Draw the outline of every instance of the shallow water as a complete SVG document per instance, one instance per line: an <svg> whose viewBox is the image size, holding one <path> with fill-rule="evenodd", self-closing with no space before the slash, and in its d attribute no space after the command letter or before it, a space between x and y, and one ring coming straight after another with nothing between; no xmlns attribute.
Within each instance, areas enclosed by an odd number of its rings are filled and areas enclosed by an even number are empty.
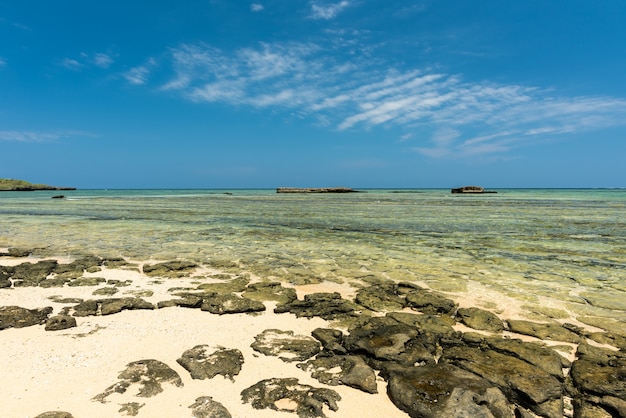
<svg viewBox="0 0 626 418"><path fill-rule="evenodd" d="M412 281L455 294L488 293L497 307L497 295L513 300L532 316L562 318L573 315L590 324L613 321L616 328L626 324L626 190L588 189L583 190L515 189L480 196L453 195L447 190L371 190L347 194L276 194L274 190L99 190L63 191L67 199L50 199L59 192L0 192L0 247L38 247L40 255L77 255L85 253L141 259L190 259L226 268L244 269L263 277L299 283L312 283L322 280L350 283L376 278Z"/></svg>

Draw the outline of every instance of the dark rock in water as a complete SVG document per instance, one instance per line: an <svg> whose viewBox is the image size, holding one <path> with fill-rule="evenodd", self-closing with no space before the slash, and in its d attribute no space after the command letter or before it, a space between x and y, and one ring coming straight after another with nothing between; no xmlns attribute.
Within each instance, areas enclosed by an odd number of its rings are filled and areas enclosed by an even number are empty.
<svg viewBox="0 0 626 418"><path fill-rule="evenodd" d="M47 320L49 315L53 312L53 307L48 307L37 309L28 309L16 306L4 306L0 308L0 330L11 328L20 328L42 324Z"/></svg>
<svg viewBox="0 0 626 418"><path fill-rule="evenodd" d="M35 418L74 418L73 415L67 412L59 411L48 411L50 412L45 412L36 416Z"/></svg>
<svg viewBox="0 0 626 418"><path fill-rule="evenodd" d="M262 302L249 299L233 294L227 294L223 295L219 294L215 294L212 296L204 296L201 310L220 315L225 314L246 313L261 312L266 310L265 306Z"/></svg>
<svg viewBox="0 0 626 418"><path fill-rule="evenodd" d="M343 299L339 293L317 293L306 295L303 300L297 300L283 304L278 305L274 310L275 313L284 313L288 312L294 314L298 317L320 317L327 320L332 320L347 316L357 316L356 312L359 307L351 301Z"/></svg>
<svg viewBox="0 0 626 418"><path fill-rule="evenodd" d="M449 364L438 364L419 367L396 367L389 372L388 383L388 394L393 403L400 409L408 413L411 417L430 418L437 418L441 417L452 418L470 417L475 418L515 418L514 410L501 391L491 383L476 375Z"/></svg>
<svg viewBox="0 0 626 418"><path fill-rule="evenodd" d="M49 318L46 322L45 329L47 331L55 331L62 330L78 326L75 318L67 315L58 315Z"/></svg>
<svg viewBox="0 0 626 418"><path fill-rule="evenodd" d="M477 330L481 330L493 332L502 332L504 329L504 325L498 316L491 312L478 308L472 307L470 308L459 308L457 311L457 315L462 323L469 327Z"/></svg>
<svg viewBox="0 0 626 418"><path fill-rule="evenodd" d="M195 403L189 406L192 410L193 417L198 418L233 418L229 412L222 404L218 402L213 400L211 396L203 396L196 398Z"/></svg>
<svg viewBox="0 0 626 418"><path fill-rule="evenodd" d="M544 340L550 340L577 343L581 342L581 337L558 323L539 323L522 320L508 320L507 323L510 331L521 334L532 336Z"/></svg>
<svg viewBox="0 0 626 418"><path fill-rule="evenodd" d="M28 249L11 247L8 250L6 254L2 254L2 255L6 255L10 257L20 258L27 257L32 254L33 250L32 249Z"/></svg>
<svg viewBox="0 0 626 418"><path fill-rule="evenodd" d="M283 287L280 282L261 282L248 285L247 289L243 294L243 296L253 300L266 301L275 301L282 304L289 303L297 300L297 295L295 289Z"/></svg>
<svg viewBox="0 0 626 418"><path fill-rule="evenodd" d="M197 289L205 292L206 293L229 293L242 292L246 289L249 282L249 278L245 277L237 277L237 278L227 281L220 283L205 283L198 286Z"/></svg>
<svg viewBox="0 0 626 418"><path fill-rule="evenodd" d="M250 345L254 350L262 353L268 356L277 356L282 360L288 362L307 360L320 352L320 345L318 341L311 337L302 335L294 335L293 331L283 331L276 329L269 329L254 337L256 341Z"/></svg>
<svg viewBox="0 0 626 418"><path fill-rule="evenodd" d="M175 278L190 276L189 275L199 266L192 262L176 260L152 265L143 265L143 271L145 275L152 276Z"/></svg>
<svg viewBox="0 0 626 418"><path fill-rule="evenodd" d="M51 260L43 260L33 264L28 262L20 264L14 267L12 276L15 286L37 286L40 282L44 280L53 272L57 265L57 261Z"/></svg>
<svg viewBox="0 0 626 418"><path fill-rule="evenodd" d="M163 391L162 384L167 383L179 387L183 386L180 376L172 369L168 365L157 360L147 359L129 363L126 369L121 372L117 377L121 380L106 389L103 393L95 396L92 400L105 403L108 396L114 393L125 393L132 384L139 384L139 391L136 396L141 397L152 397Z"/></svg>
<svg viewBox="0 0 626 418"><path fill-rule="evenodd" d="M146 403L141 404L137 402L131 402L127 403L121 404L122 408L120 408L118 412L119 412L124 415L131 416L137 416L139 413L139 409L146 405L144 404Z"/></svg>
<svg viewBox="0 0 626 418"><path fill-rule="evenodd" d="M508 399L525 408L529 409L540 416L550 418L563 418L563 399L562 386L558 379L541 369L515 357L505 355L489 349L482 349L478 347L455 346L444 349L440 362L449 363L482 377L497 387L506 395Z"/></svg>
<svg viewBox="0 0 626 418"><path fill-rule="evenodd" d="M236 349L229 349L221 348L210 354L207 353L208 345L198 345L184 352L177 362L190 373L193 379L210 379L219 374L233 381L233 376L239 374L244 360L242 353Z"/></svg>
<svg viewBox="0 0 626 418"><path fill-rule="evenodd" d="M118 313L124 310L155 309L154 305L140 298L135 298L130 297L126 298L117 298L93 300L86 300L74 306L74 312L73 316L77 316L81 317L85 316L102 315L108 315Z"/></svg>
<svg viewBox="0 0 626 418"><path fill-rule="evenodd" d="M347 356L338 355L327 357L320 357L297 365L305 371L311 372L312 377L324 384L334 386L342 384L361 390L368 393L377 393L376 375L373 369L359 356Z"/></svg>
<svg viewBox="0 0 626 418"><path fill-rule="evenodd" d="M323 349L327 352L333 354L346 354L346 350L343 346L343 335L342 331L336 329L322 328L318 328L312 331L312 336L322 343Z"/></svg>
<svg viewBox="0 0 626 418"><path fill-rule="evenodd" d="M454 301L443 296L443 295L427 290L424 289L420 290L415 290L407 294L406 299L408 306L418 311L431 314L439 313L448 314L452 313L456 307L456 305Z"/></svg>
<svg viewBox="0 0 626 418"><path fill-rule="evenodd" d="M589 416L588 411L598 409L611 414L611 416L626 417L626 353L590 346L586 344L580 344L577 351L579 359L573 362L570 374L576 393L575 413L579 416L583 416L583 410Z"/></svg>
<svg viewBox="0 0 626 418"><path fill-rule="evenodd" d="M256 409L269 409L286 412L295 412L300 418L327 417L323 412L324 405L327 405L331 411L336 411L339 409L337 403L341 398L339 394L332 390L324 388L317 388L299 383L298 379L294 378L275 378L263 380L241 392L242 399L244 403L251 403L252 407Z"/></svg>

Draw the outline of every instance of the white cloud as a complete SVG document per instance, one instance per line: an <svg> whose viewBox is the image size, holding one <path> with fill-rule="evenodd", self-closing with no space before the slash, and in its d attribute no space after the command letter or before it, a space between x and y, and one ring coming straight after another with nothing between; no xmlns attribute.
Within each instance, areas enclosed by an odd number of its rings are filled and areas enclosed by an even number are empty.
<svg viewBox="0 0 626 418"><path fill-rule="evenodd" d="M263 10L264 10L264 6L261 4L257 3L253 3L252 5L251 3L251 11L254 12L259 12Z"/></svg>
<svg viewBox="0 0 626 418"><path fill-rule="evenodd" d="M318 1L311 2L311 18L316 19L320 19L329 20L334 18L342 11L350 5L350 1L344 0L338 3L324 4Z"/></svg>
<svg viewBox="0 0 626 418"><path fill-rule="evenodd" d="M61 65L68 69L72 70L77 71L81 70L84 66L85 65L81 63L76 60L68 58L64 58L61 63Z"/></svg>
<svg viewBox="0 0 626 418"><path fill-rule="evenodd" d="M60 131L48 132L26 131L0 131L0 141L21 142L52 142L60 139L77 136L92 137L95 135L87 132L77 131Z"/></svg>
<svg viewBox="0 0 626 418"><path fill-rule="evenodd" d="M132 68L128 71L123 74L124 78L131 84L136 85L142 85L146 83L153 67L157 65L155 59L149 58L146 64Z"/></svg>
<svg viewBox="0 0 626 418"><path fill-rule="evenodd" d="M4 58L0 57L0 67L6 66L6 60Z"/></svg>
<svg viewBox="0 0 626 418"><path fill-rule="evenodd" d="M626 99L607 97L557 97L553 92L530 86L464 81L460 75L447 74L426 69L391 69L380 63L357 57L339 60L335 49L331 55L319 45L296 43L263 43L228 53L204 44L187 44L171 50L169 55L174 73L170 81L162 85L162 89L175 91L191 100L261 108L287 108L299 117L310 117L313 124L341 130L367 130L381 127L386 129L399 128L407 138L430 138L430 142L416 146L413 150L434 158L505 153L518 146L556 136L626 124ZM132 74L137 84L146 82L147 69L141 66Z"/></svg>
<svg viewBox="0 0 626 418"><path fill-rule="evenodd" d="M114 61L111 55L103 53L98 53L94 55L93 59L93 63L97 66L105 69L109 67L113 62Z"/></svg>

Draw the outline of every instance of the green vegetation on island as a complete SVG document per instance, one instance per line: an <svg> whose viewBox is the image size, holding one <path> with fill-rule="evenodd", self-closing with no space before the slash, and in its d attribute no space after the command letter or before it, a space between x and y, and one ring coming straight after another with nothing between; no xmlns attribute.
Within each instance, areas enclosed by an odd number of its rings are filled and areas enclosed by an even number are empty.
<svg viewBox="0 0 626 418"><path fill-rule="evenodd" d="M60 187L52 186L44 184L36 184L28 182L29 181L10 179L4 179L0 178L0 191L24 191L47 190L76 190L72 187Z"/></svg>

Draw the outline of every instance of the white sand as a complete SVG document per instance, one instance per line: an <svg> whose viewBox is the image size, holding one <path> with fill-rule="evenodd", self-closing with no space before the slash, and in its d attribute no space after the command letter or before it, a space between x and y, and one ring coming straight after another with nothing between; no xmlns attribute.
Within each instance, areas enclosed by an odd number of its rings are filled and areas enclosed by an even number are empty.
<svg viewBox="0 0 626 418"><path fill-rule="evenodd" d="M199 396L210 396L228 409L233 417L296 417L293 413L253 409L250 404L242 404L241 391L264 379L276 377L295 377L303 384L335 390L342 396L337 413L326 409L327 417L408 417L391 403L386 393L385 382L379 378L378 394L370 394L344 386L325 386L291 363L253 351L250 346L256 336L269 327L293 331L297 334L308 335L317 327L327 327L328 323L321 319L299 319L290 314L273 314L273 304L266 302L267 311L258 315L237 314L220 316L198 310L174 307L150 311L127 311L107 316L77 317L78 327L60 331L45 331L43 325L0 331L0 414L3 418L34 417L46 411L67 411L75 417L105 418L125 415L119 412L122 403L133 402L144 404L137 417L192 417L190 407ZM134 384L125 394L111 394L104 404L91 399L119 380L117 376L131 362L143 359L155 359L166 363L180 375L185 387L164 384L162 393L150 398L136 397L138 389ZM188 372L175 362L183 352L199 344L240 349L245 359L240 375L234 376L234 382L220 376L207 380L193 380ZM64 306L47 299L53 295L90 299L103 298L92 294L96 287L26 288L0 289L0 307L13 305L29 308L53 306L55 315ZM135 271L108 270L90 275L134 281L130 287L122 287L114 297L125 296L124 292L149 289L155 292L154 296L143 298L153 303L174 298L166 290L171 287L190 285L193 279L168 279L159 284ZM5 259L2 264L19 264L16 260ZM304 291L322 291L319 286Z"/></svg>

